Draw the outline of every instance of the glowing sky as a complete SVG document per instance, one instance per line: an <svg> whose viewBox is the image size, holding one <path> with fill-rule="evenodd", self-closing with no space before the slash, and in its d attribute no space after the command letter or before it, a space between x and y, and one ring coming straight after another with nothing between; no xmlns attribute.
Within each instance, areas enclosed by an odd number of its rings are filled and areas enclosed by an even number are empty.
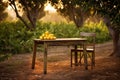
<svg viewBox="0 0 120 80"><path fill-rule="evenodd" d="M57 11L56 10L53 6L50 5L52 4L47 3L49 4L44 5L46 6L44 10L46 11L53 12L53 13Z"/></svg>

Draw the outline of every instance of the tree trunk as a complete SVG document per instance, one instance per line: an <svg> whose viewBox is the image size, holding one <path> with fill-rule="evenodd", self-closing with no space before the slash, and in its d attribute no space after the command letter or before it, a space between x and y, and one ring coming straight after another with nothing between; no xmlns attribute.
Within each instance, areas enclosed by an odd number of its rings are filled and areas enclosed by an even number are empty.
<svg viewBox="0 0 120 80"><path fill-rule="evenodd" d="M120 57L120 43L119 32L115 31L114 30L112 34L113 44L113 53L109 56L115 56Z"/></svg>
<svg viewBox="0 0 120 80"><path fill-rule="evenodd" d="M113 41L113 52L109 55L112 56L120 57L120 31L116 30L113 29L113 25L111 24L109 19L108 18L104 18L104 22L105 22L111 36Z"/></svg>

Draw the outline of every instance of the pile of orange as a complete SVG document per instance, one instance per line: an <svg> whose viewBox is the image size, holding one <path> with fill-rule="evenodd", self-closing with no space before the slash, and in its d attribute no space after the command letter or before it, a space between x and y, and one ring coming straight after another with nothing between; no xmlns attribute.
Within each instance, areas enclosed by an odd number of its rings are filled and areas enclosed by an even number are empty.
<svg viewBox="0 0 120 80"><path fill-rule="evenodd" d="M56 38L54 34L52 34L48 31L47 31L41 35L40 38L42 40L55 40Z"/></svg>

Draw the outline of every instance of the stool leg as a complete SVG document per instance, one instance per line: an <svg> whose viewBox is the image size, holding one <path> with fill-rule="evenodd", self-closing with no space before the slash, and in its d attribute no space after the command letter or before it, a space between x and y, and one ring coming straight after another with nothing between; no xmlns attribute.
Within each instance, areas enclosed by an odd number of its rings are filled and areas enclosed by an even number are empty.
<svg viewBox="0 0 120 80"><path fill-rule="evenodd" d="M82 65L82 61L83 55L81 51L80 53L80 61L79 59L80 67Z"/></svg>
<svg viewBox="0 0 120 80"><path fill-rule="evenodd" d="M72 66L72 50L71 52L71 68Z"/></svg>
<svg viewBox="0 0 120 80"><path fill-rule="evenodd" d="M93 69L93 65L95 68L95 53L93 51L91 58L92 58L91 61L91 69Z"/></svg>
<svg viewBox="0 0 120 80"><path fill-rule="evenodd" d="M93 57L92 55L93 59L92 62L93 60L93 65L95 68L95 53L93 51Z"/></svg>
<svg viewBox="0 0 120 80"><path fill-rule="evenodd" d="M79 59L80 66L81 64L82 56L80 51L80 60Z"/></svg>

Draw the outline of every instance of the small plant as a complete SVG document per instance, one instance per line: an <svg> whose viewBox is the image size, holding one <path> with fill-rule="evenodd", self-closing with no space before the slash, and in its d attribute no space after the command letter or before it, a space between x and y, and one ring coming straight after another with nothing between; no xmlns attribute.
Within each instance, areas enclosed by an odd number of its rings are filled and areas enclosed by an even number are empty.
<svg viewBox="0 0 120 80"><path fill-rule="evenodd" d="M11 57L13 55L11 54L0 54L0 62L5 60Z"/></svg>

